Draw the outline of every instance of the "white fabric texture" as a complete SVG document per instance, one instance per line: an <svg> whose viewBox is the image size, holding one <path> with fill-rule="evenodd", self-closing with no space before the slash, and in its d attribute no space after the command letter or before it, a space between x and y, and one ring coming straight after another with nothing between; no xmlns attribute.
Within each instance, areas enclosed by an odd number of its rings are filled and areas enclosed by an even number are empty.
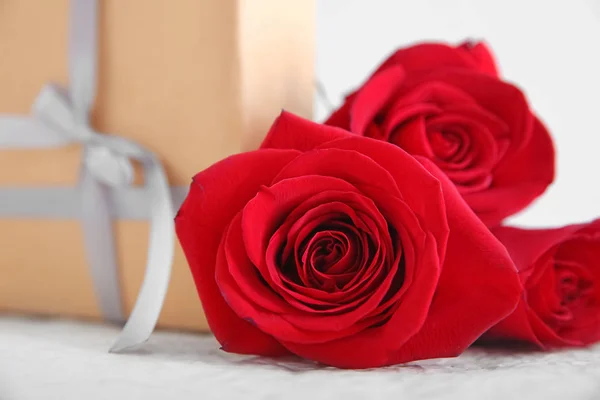
<svg viewBox="0 0 600 400"><path fill-rule="evenodd" d="M276 360L228 354L219 350L219 346L212 336L165 332L156 332L147 344L133 354L108 354L107 350L119 331L116 327L65 321L2 317L0 321L0 400L141 399L245 399L300 399L307 400L330 399L478 399L532 399L557 400L600 399L600 345L593 348L545 353L473 349L457 358L420 361L401 366L363 371L344 371L295 360Z"/></svg>

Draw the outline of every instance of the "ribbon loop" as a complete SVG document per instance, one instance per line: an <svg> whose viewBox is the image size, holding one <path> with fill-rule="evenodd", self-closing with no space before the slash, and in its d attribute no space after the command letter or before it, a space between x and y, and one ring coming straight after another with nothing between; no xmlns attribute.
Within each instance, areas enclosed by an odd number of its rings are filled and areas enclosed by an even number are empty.
<svg viewBox="0 0 600 400"><path fill-rule="evenodd" d="M58 134L73 141L81 141L90 138L89 133L76 128L77 123L74 117L72 106L68 93L62 87L52 84L46 84L41 90L33 104L32 109L32 117Z"/></svg>

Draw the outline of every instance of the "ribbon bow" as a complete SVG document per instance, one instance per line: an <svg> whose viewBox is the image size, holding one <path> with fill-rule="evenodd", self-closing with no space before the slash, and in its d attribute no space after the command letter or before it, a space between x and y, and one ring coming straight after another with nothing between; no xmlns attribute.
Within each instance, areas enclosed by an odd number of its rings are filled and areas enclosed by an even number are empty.
<svg viewBox="0 0 600 400"><path fill-rule="evenodd" d="M134 178L134 170L130 160L137 160L143 167L147 200L151 203L150 209L151 223L146 273L135 305L129 318L111 351L117 352L145 342L153 331L159 316L169 283L175 240L173 217L174 211L167 178L159 159L151 152L133 141L113 135L100 134L92 129L88 121L89 110L95 96L96 26L96 0L71 0L70 61L70 84L68 92L59 86L48 84L41 91L33 105L31 117L0 116L0 148L57 148L73 143L84 144L84 156L79 187L81 195L82 217L87 255L100 307L106 319L118 322L124 321L118 275L118 268L113 240L110 191L119 187L130 185Z"/></svg>
<svg viewBox="0 0 600 400"><path fill-rule="evenodd" d="M33 105L32 116L50 130L53 135L58 135L65 140L65 145L71 142L78 142L86 145L87 149L84 161L85 165L97 180L111 187L125 186L133 183L134 172L130 157L143 162L152 160L154 156L132 141L119 137L96 133L85 121L78 122L71 102L67 94L61 87L50 84L44 87Z"/></svg>

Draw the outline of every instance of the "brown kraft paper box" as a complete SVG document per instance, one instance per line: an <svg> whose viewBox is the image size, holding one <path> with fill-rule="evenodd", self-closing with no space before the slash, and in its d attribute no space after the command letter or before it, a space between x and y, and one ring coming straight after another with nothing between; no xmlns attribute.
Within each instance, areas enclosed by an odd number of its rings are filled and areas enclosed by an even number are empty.
<svg viewBox="0 0 600 400"><path fill-rule="evenodd" d="M177 0L104 0L99 3L98 85L92 123L97 131L131 138L157 154L165 166L171 186L187 186L194 174L228 155L256 148L281 108L310 118L312 106L314 47L314 0ZM0 216L0 313L56 315L84 319L101 319L87 264L80 220L10 218ZM67 84L68 1L2 0L0 6L0 113L28 114L33 101L46 81ZM76 185L81 159L81 146L71 146L57 150L0 150L0 187L44 187ZM113 224L119 263L122 294L126 313L131 311L143 278L148 241L148 221L119 220ZM167 328L202 330L208 329L183 253L177 244L170 287L158 325Z"/></svg>

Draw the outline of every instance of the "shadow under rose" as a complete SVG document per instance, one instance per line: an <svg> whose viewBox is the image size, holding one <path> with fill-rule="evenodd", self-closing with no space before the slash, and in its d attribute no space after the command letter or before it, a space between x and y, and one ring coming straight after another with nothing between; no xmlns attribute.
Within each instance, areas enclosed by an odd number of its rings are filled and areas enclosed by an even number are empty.
<svg viewBox="0 0 600 400"><path fill-rule="evenodd" d="M137 348L123 353L117 356L133 356L157 358L170 361L193 363L199 363L216 366L228 366L246 368L258 367L295 373L312 372L319 370L327 370L333 372L348 372L344 370L307 360L294 356L290 356L274 358L250 355L242 355L225 352L211 334L185 334L170 332L159 332L146 343ZM422 366L416 363L409 363L389 367L358 370L353 371L360 372L376 371L379 373L387 371L391 373L396 372L400 369L418 371L425 370Z"/></svg>
<svg viewBox="0 0 600 400"><path fill-rule="evenodd" d="M146 357L168 361L245 368L253 368L257 367L294 373L310 372L320 370L327 370L333 373L347 371L292 356L276 358L235 354L224 351L214 337L209 334L185 334L173 332L158 332L146 343L136 349L125 352L122 356L133 356ZM507 368L525 356L532 359L547 356L548 352L542 352L521 343L492 342L482 343L478 342L460 357L423 360L380 368L357 370L353 371L365 373L376 371L378 373L397 373L401 371L415 373L452 373L478 370L483 371L490 371Z"/></svg>

